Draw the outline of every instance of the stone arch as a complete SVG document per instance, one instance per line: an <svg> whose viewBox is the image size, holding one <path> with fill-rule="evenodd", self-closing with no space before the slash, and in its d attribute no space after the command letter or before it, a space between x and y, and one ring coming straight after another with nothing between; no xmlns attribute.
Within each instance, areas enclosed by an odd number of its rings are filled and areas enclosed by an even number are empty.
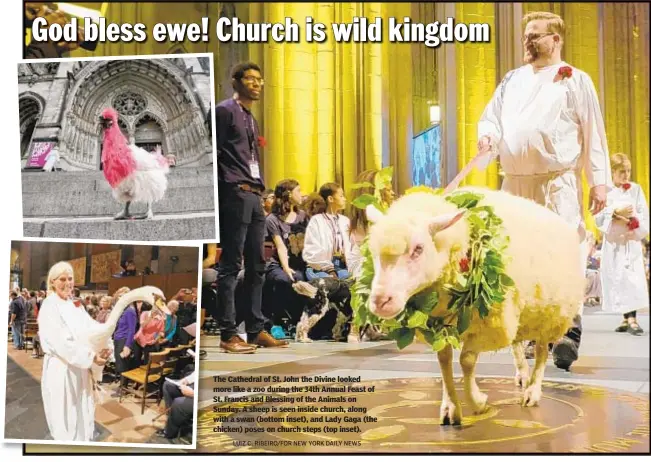
<svg viewBox="0 0 651 462"><path fill-rule="evenodd" d="M142 97L133 111L127 110L124 104L120 116L127 129L130 141L134 142L138 121L145 116L151 117L161 128L164 134L163 145L167 152L176 156L177 165L193 162L206 153L205 133L195 128L203 123L201 105L192 85L192 77L185 68L183 58L175 59L155 59L111 60L89 63L77 72L67 103L67 115L62 128L62 156L70 156L80 167L94 169L100 167L101 145L101 128L98 117L104 108L112 105L121 92L131 92Z"/></svg>
<svg viewBox="0 0 651 462"><path fill-rule="evenodd" d="M30 148L32 143L32 139L36 126L42 115L45 108L45 100L39 95L29 91L19 94L19 108L20 140L21 145L20 150L21 159L29 156Z"/></svg>

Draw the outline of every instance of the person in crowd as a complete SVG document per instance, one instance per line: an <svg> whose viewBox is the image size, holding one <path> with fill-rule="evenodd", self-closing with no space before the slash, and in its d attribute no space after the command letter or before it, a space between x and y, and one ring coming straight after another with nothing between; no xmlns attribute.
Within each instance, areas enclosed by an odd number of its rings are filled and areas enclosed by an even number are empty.
<svg viewBox="0 0 651 462"><path fill-rule="evenodd" d="M295 324L301 316L302 310L302 304L298 295L292 288L292 284L299 281L305 281L305 263L302 257L303 246L308 220L305 212L299 209L302 199L300 185L296 180L287 179L278 183L274 191L274 201L271 212L266 219L267 240L273 241L274 251L267 265L265 284L265 294L269 296L271 300L265 302L265 315L271 320L274 325L281 325L283 317L289 315L290 323Z"/></svg>
<svg viewBox="0 0 651 462"><path fill-rule="evenodd" d="M329 277L335 277L341 279L349 278L349 273L346 263L350 255L351 248L349 236L350 221L346 216L341 214L346 205L344 190L337 183L327 183L320 187L319 194L325 204L325 209L312 216L306 229L303 251L303 257L307 265L306 276L308 281L318 278Z"/></svg>
<svg viewBox="0 0 651 462"><path fill-rule="evenodd" d="M157 436L165 438L169 440L177 438L184 426L189 426L193 417L194 395L194 384L196 380L196 372L193 371L187 375L178 383L165 382L163 386L163 397L166 410L168 414L167 421L164 430L157 430Z"/></svg>
<svg viewBox="0 0 651 462"><path fill-rule="evenodd" d="M615 332L627 332L632 335L638 336L644 334L635 317L638 310L649 308L649 290L644 265L644 252L641 242L649 233L649 211L644 194L639 184L630 181L631 171L631 162L625 154L618 153L611 156L612 176L614 187L608 194L607 207L595 217L597 225L603 234L603 241L600 273L602 289L602 310L622 314L623 319Z"/></svg>
<svg viewBox="0 0 651 462"><path fill-rule="evenodd" d="M149 303L144 303L141 309L140 320L140 326L134 337L134 368L147 363L151 352L156 352L160 350L158 340L165 336L165 323L166 315L157 307L152 307Z"/></svg>
<svg viewBox="0 0 651 462"><path fill-rule="evenodd" d="M359 274L363 260L360 248L369 231L370 224L366 215L366 210L353 206L352 203L356 198L364 194L375 195L377 192L380 200L385 207L389 207L395 198L395 194L390 183L381 191L376 191L374 187L357 188L353 191L347 216L350 218L350 238L351 250L348 258L347 265L350 272L355 279L359 277ZM361 340L381 340L387 337L380 332L379 327L368 325L364 330ZM363 172L358 176L356 183L368 183L374 186L378 171L377 169L371 169ZM348 343L354 343L360 340L358 328L352 322L350 332L348 338Z"/></svg>
<svg viewBox="0 0 651 462"><path fill-rule="evenodd" d="M47 278L49 294L43 302L38 318L40 342L45 355L41 380L42 397L47 425L53 439L59 441L92 441L94 434L94 425L95 404L93 394L93 381L90 369L93 364L103 367L111 351L104 350L96 354L84 340L82 334L92 329L94 322L85 310L75 305L72 300L74 283L73 270L68 262L59 262L50 269Z"/></svg>
<svg viewBox="0 0 651 462"><path fill-rule="evenodd" d="M27 309L26 304L18 292L14 291L10 295L11 302L9 307L10 315L9 327L11 328L12 336L15 349L20 350L24 349L24 337L23 337L26 319L26 311Z"/></svg>
<svg viewBox="0 0 651 462"><path fill-rule="evenodd" d="M116 328L113 336L115 361L115 369L117 374L121 374L131 369L130 359L134 345L134 338L136 331L136 326L138 321L136 309L133 305L129 305L123 312L118 320ZM114 306L122 296L131 290L127 287L122 287L113 294Z"/></svg>
<svg viewBox="0 0 651 462"><path fill-rule="evenodd" d="M164 333L163 337L159 339L159 344L164 345L164 347L169 347L173 346L173 342L175 335L177 331L177 318L176 313L180 303L176 300L170 300L167 304L165 312L166 316L165 321Z"/></svg>
<svg viewBox="0 0 651 462"><path fill-rule="evenodd" d="M264 82L260 68L257 64L249 62L236 65L232 72L233 97L219 103L215 109L217 144L218 180L221 247L222 251L219 268L220 342L220 348L229 353L254 353L257 347L276 347L287 346L289 342L274 339L264 328L265 321L261 308L261 299L265 266L264 251L265 217L261 196L265 189L260 166L262 142L257 122L251 111L253 103L260 99ZM235 299L238 275L244 260L244 273L243 292L246 299L237 304L243 311L239 317L244 319L247 336L247 343L237 334L238 316Z"/></svg>
<svg viewBox="0 0 651 462"><path fill-rule="evenodd" d="M271 189L266 189L262 194L261 198L265 217L269 215L272 211L272 207L275 200L274 191Z"/></svg>
<svg viewBox="0 0 651 462"><path fill-rule="evenodd" d="M112 305L112 298L107 295L100 297L99 303L99 307L96 320L100 323L105 323L107 319L110 314Z"/></svg>

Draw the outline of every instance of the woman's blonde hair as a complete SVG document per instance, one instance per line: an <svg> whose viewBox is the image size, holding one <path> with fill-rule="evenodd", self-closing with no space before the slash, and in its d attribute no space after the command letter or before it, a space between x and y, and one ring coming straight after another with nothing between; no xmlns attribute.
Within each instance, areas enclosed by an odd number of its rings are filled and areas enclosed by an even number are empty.
<svg viewBox="0 0 651 462"><path fill-rule="evenodd" d="M67 273L71 274L74 279L74 272L72 266L68 262L64 261L60 261L51 267L48 273L47 279L47 283L48 295L55 293L55 288L53 282L56 279L61 275Z"/></svg>
<svg viewBox="0 0 651 462"><path fill-rule="evenodd" d="M98 303L99 306L102 306L101 305L104 300L107 300L107 304L110 309L112 302L112 297L108 295L105 295L101 297Z"/></svg>
<svg viewBox="0 0 651 462"><path fill-rule="evenodd" d="M623 153L616 153L610 156L611 168L612 172L615 172L626 167L631 167L631 162L627 155Z"/></svg>

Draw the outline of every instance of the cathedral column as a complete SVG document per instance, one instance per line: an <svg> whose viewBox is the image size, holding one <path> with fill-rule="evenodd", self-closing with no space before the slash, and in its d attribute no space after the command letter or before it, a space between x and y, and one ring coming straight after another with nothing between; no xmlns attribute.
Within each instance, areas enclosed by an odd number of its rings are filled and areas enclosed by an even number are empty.
<svg viewBox="0 0 651 462"><path fill-rule="evenodd" d="M285 65L284 54L290 47L274 41L270 41L262 47L262 55L265 84L263 91L264 98L263 103L263 118L264 135L267 142L266 147L262 149L265 182L269 188L274 188L276 183L285 177L285 120L284 116L286 109L284 105L285 85L284 79L285 75L284 70ZM260 6L262 10L262 17L258 18L259 22L280 23L284 22L285 14L285 3L265 3ZM251 49L256 50L258 46L252 45Z"/></svg>
<svg viewBox="0 0 651 462"><path fill-rule="evenodd" d="M493 94L497 84L497 53L495 37L492 35L490 43L457 43L445 46L455 46L456 69L458 85L457 92L457 150L458 170L462 169L477 153L477 128L480 117ZM456 12L455 19L466 24L473 23L489 23L491 34L495 33L495 15L496 7L494 3L455 3ZM493 162L485 171L472 170L462 184L485 186L493 189L497 188L499 183L497 165ZM448 150L448 155L455 155Z"/></svg>
<svg viewBox="0 0 651 462"><path fill-rule="evenodd" d="M335 133L336 128L335 99L335 91L336 60L335 52L336 42L330 37L324 42L315 44L317 64L317 103L316 107L317 115L317 163L315 188L336 178L335 159L335 148L336 144ZM328 25L334 22L335 12L335 3L318 3L316 9L317 16L313 19L317 22Z"/></svg>
<svg viewBox="0 0 651 462"><path fill-rule="evenodd" d="M359 61L359 55L362 44L355 43L347 42L334 43L335 51L335 69L336 73L335 82L335 115L336 119L335 136L336 149L335 178L346 187L355 182L357 176L363 167L358 166L360 159L366 158L363 154L364 146L361 137L363 137L363 124L359 123L363 109L359 100L359 87L358 82L361 72ZM352 23L353 17L361 15L358 3L353 2L349 3L334 3L335 15L333 20L337 23ZM330 29L328 40L335 40L331 36L331 24L325 24Z"/></svg>
<svg viewBox="0 0 651 462"><path fill-rule="evenodd" d="M385 133L385 139L389 141L385 151L385 163L394 166L394 189L400 193L409 188L412 182L411 173L411 149L413 134L413 125L412 56L412 45L408 43L389 43L387 35L382 45L383 50L381 67L385 69L381 74L377 75L379 83L371 87L375 93L373 97L384 94L387 111L380 110L373 114L376 127L380 127L382 113L387 114L388 129ZM382 5L384 22L388 23L389 17L393 17L401 23L405 17L411 17L411 5L407 3L387 3Z"/></svg>

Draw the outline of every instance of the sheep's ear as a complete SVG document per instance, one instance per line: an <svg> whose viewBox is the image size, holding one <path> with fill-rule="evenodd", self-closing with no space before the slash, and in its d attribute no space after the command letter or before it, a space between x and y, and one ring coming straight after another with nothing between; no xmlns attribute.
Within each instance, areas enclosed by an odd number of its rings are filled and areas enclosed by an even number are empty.
<svg viewBox="0 0 651 462"><path fill-rule="evenodd" d="M375 223L379 221L383 216L382 212L375 207L374 205L370 204L368 205L367 205L365 210L366 212L367 218L371 223Z"/></svg>
<svg viewBox="0 0 651 462"><path fill-rule="evenodd" d="M432 235L436 233L444 230L448 228L454 224L458 221L464 216L465 212L464 210L437 216L431 218L428 224L429 230Z"/></svg>

